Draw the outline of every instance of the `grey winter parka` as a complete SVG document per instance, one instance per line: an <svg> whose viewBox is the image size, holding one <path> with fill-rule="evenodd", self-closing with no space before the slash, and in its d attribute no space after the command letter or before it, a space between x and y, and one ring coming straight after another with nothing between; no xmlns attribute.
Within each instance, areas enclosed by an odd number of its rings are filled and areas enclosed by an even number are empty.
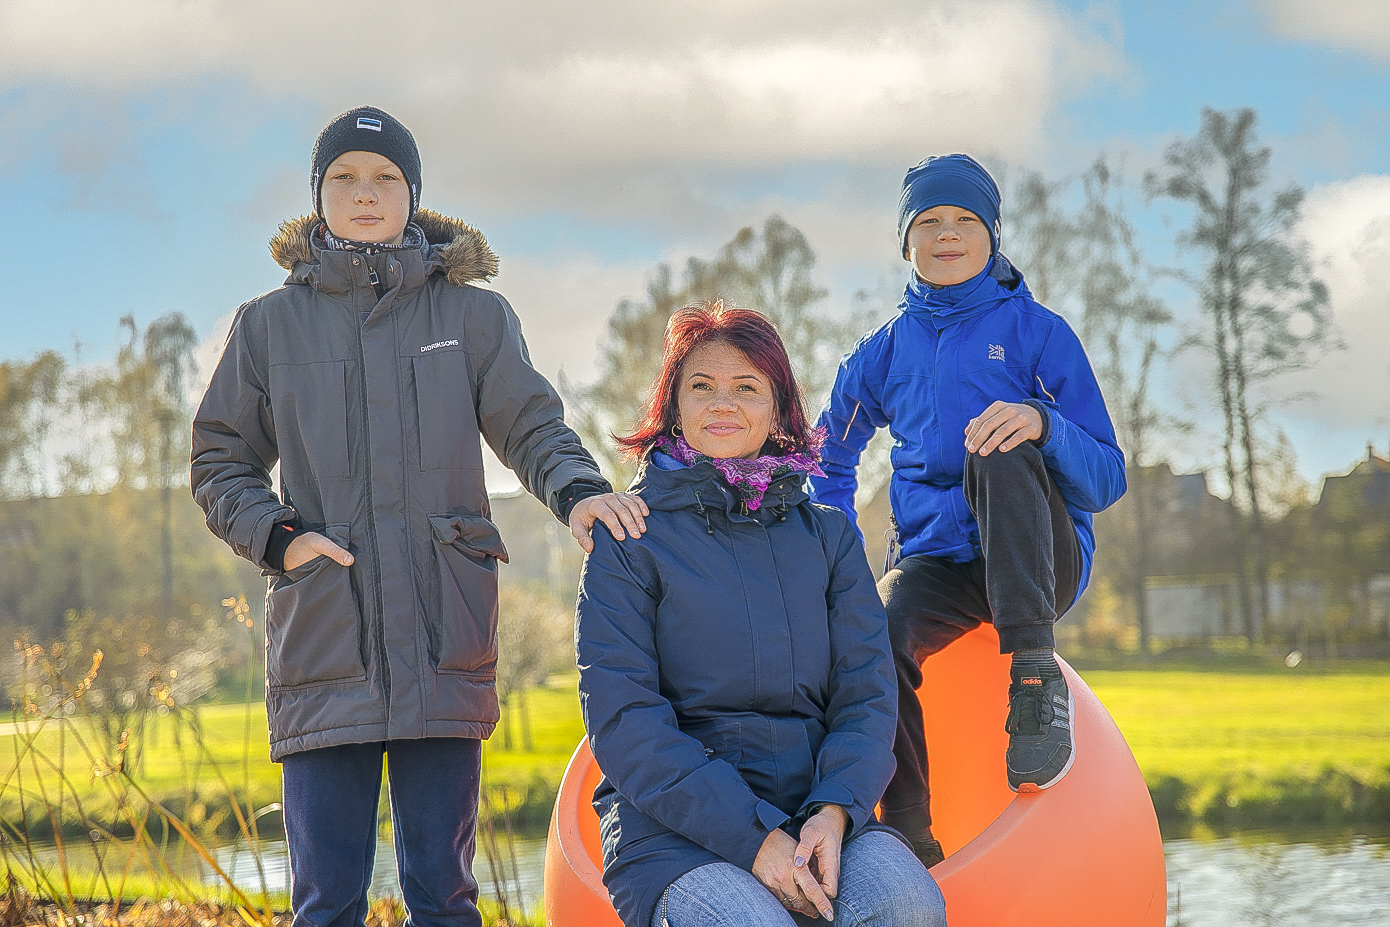
<svg viewBox="0 0 1390 927"><path fill-rule="evenodd" d="M312 234L318 221L309 216L285 223L270 245L275 259L291 272L284 286L241 306L193 424L191 487L212 531L242 556L266 570L267 701L272 759L305 750L348 743L441 736L488 737L499 717L495 690L497 563L508 556L490 516L479 436L516 472L525 488L557 511L557 495L574 479L603 482L595 463L563 420L560 397L530 363L517 317L501 295L470 283L496 273L496 259L476 229L423 209L413 220L425 233L428 247L373 255L321 249ZM349 568L322 556L289 572L273 572L263 557L271 527L297 518L302 529L319 531L355 555ZM281 498L272 492L271 469L279 462ZM386 293L378 300L373 273Z"/></svg>
<svg viewBox="0 0 1390 927"><path fill-rule="evenodd" d="M883 607L857 534L842 511L808 502L799 473L772 482L759 509L747 513L711 464L668 470L657 464L680 466L658 452L631 487L650 507L644 535L619 542L598 529L581 578L576 628L581 703L590 745L604 777L593 794L603 842L605 883L624 924L646 927L666 886L695 867L723 860L749 870L767 834L821 803L841 804L851 815L850 837L872 826L872 812L896 766L891 750L896 720L896 686Z"/></svg>

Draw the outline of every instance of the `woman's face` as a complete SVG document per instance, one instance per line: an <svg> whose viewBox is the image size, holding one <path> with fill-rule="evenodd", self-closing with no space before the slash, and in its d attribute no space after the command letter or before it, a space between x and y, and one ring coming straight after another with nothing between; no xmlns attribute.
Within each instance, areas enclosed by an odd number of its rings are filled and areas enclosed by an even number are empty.
<svg viewBox="0 0 1390 927"><path fill-rule="evenodd" d="M717 458L756 458L769 437L777 411L771 382L743 353L723 343L705 343L694 348L686 358L677 387L678 423L691 447L700 453Z"/></svg>
<svg viewBox="0 0 1390 927"><path fill-rule="evenodd" d="M937 286L947 286L965 282L981 272L990 258L992 246L989 230L984 222L971 211L956 206L942 205L923 211L914 218L907 236L908 257L920 278Z"/></svg>
<svg viewBox="0 0 1390 927"><path fill-rule="evenodd" d="M331 233L338 238L365 242L400 244L410 214L411 194L403 173L391 160L373 152L351 151L336 158L326 170L321 190L321 201L325 221Z"/></svg>

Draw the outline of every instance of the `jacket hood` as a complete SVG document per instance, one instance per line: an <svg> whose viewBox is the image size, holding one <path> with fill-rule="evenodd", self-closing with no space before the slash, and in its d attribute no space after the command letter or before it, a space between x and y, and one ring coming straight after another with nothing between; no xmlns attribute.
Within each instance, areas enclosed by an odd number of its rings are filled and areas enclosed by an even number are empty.
<svg viewBox="0 0 1390 927"><path fill-rule="evenodd" d="M449 282L460 286L473 281L490 279L498 273L498 260L480 231L464 222L443 215L432 210L420 208L410 221L421 229L430 247L430 255L442 264ZM316 215L304 215L283 222L269 244L274 261L288 271L293 271L297 264L314 262L315 257L310 235L321 221Z"/></svg>
<svg viewBox="0 0 1390 927"><path fill-rule="evenodd" d="M793 472L774 479L764 494L762 507L753 513L742 513L739 497L711 463L705 462L674 470L665 470L653 464L649 453L627 491L639 495L652 510L674 511L687 508L694 509L702 514L711 509L725 513L729 518L758 520L759 512L768 512L774 517L782 517L792 507L808 501L804 473Z"/></svg>

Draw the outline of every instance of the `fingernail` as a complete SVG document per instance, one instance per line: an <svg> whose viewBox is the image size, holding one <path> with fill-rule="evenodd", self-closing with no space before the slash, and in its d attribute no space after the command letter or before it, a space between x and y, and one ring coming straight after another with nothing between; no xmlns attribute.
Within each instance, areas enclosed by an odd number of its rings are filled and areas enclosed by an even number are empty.
<svg viewBox="0 0 1390 927"><path fill-rule="evenodd" d="M797 856L795 859L795 866L800 867L804 866L806 861L804 856Z"/></svg>

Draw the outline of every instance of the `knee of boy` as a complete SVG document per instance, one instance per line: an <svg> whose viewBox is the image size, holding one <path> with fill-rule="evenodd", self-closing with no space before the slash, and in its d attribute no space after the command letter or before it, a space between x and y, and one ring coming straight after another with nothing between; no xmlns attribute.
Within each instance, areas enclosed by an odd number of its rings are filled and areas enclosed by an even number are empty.
<svg viewBox="0 0 1390 927"><path fill-rule="evenodd" d="M1026 442L1007 452L996 450L987 455L983 456L976 452L967 453L965 466L967 471L973 470L978 474L1008 472L1015 472L1021 470L1032 470L1045 466L1041 451L1031 440Z"/></svg>

